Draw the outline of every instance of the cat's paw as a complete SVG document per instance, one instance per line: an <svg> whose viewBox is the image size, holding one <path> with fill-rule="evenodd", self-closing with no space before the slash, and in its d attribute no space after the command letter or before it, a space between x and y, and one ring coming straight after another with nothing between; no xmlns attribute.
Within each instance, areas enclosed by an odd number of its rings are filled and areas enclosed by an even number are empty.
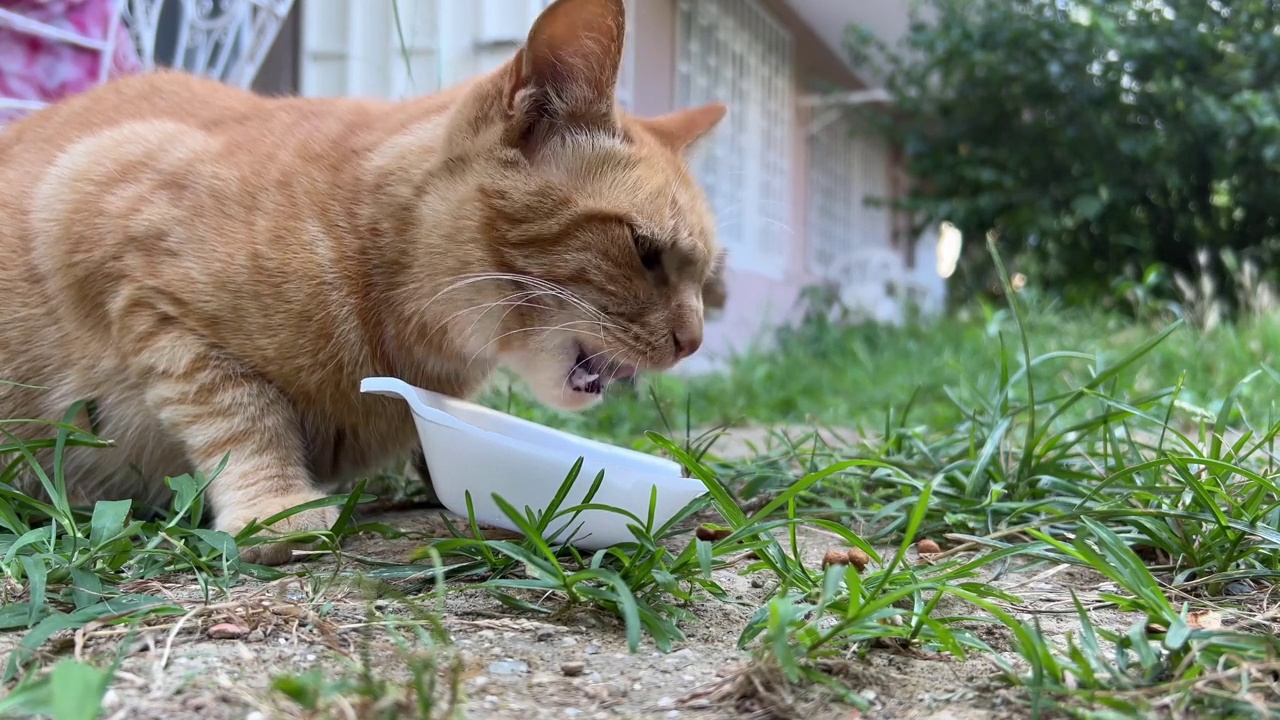
<svg viewBox="0 0 1280 720"><path fill-rule="evenodd" d="M253 507L240 510L218 517L216 524L217 529L236 535L255 520L261 521L288 509L320 498L320 495L293 495L259 502ZM338 507L326 507L302 512L283 519L259 531L257 537L265 538L302 532L323 531L331 529L341 513ZM295 550L305 550L314 547L313 543L276 542L240 548L240 559L250 563L273 566L291 562Z"/></svg>

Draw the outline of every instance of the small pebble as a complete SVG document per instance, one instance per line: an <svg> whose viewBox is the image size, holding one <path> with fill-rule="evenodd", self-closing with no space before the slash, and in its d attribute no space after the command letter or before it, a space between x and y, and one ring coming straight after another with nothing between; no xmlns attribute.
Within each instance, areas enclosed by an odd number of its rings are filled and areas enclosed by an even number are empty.
<svg viewBox="0 0 1280 720"><path fill-rule="evenodd" d="M474 687L478 690L484 688L489 682L489 678L485 676L481 675L473 678L472 683Z"/></svg>
<svg viewBox="0 0 1280 720"><path fill-rule="evenodd" d="M671 708L675 706L675 701L673 698L664 696L658 700L656 704L658 708L665 709Z"/></svg>
<svg viewBox="0 0 1280 720"><path fill-rule="evenodd" d="M666 718L677 718L681 715L679 710L672 710L667 713Z"/></svg>
<svg viewBox="0 0 1280 720"><path fill-rule="evenodd" d="M576 646L578 641L573 637L569 636L562 639L561 646L567 647Z"/></svg>
<svg viewBox="0 0 1280 720"><path fill-rule="evenodd" d="M761 588L765 587L765 581L763 577L757 576L751 576L750 583L751 587L756 588Z"/></svg>
<svg viewBox="0 0 1280 720"><path fill-rule="evenodd" d="M262 712L258 711L252 711L245 716L245 720L266 720L265 716Z"/></svg>
<svg viewBox="0 0 1280 720"><path fill-rule="evenodd" d="M565 711L566 716L570 718L575 718L581 714L581 710L574 708L566 708Z"/></svg>
<svg viewBox="0 0 1280 720"><path fill-rule="evenodd" d="M592 672L587 678L587 682L594 684L602 683L602 675L598 672Z"/></svg>
<svg viewBox="0 0 1280 720"><path fill-rule="evenodd" d="M483 630L477 633L477 637L482 639L489 640L496 639L497 635L493 630Z"/></svg>
<svg viewBox="0 0 1280 720"><path fill-rule="evenodd" d="M524 674L529 672L529 666L526 662L517 660L506 660L490 663L486 671L492 675L511 675Z"/></svg>
<svg viewBox="0 0 1280 720"><path fill-rule="evenodd" d="M562 673L566 676L571 677L581 676L585 670L585 663L578 661L569 661L561 664L560 668Z"/></svg>
<svg viewBox="0 0 1280 720"><path fill-rule="evenodd" d="M208 628L207 635L212 639L236 639L244 637L248 635L250 631L248 628L232 623L219 623Z"/></svg>
<svg viewBox="0 0 1280 720"><path fill-rule="evenodd" d="M551 628L542 628L537 631L535 635L535 639L540 642L550 641L556 634L555 630Z"/></svg>
<svg viewBox="0 0 1280 720"><path fill-rule="evenodd" d="M255 628L245 638L246 642L261 642L265 640L265 633L260 629Z"/></svg>
<svg viewBox="0 0 1280 720"><path fill-rule="evenodd" d="M1237 581L1228 584L1225 589L1227 595L1245 595L1250 594L1256 590L1251 583L1243 581Z"/></svg>
<svg viewBox="0 0 1280 720"><path fill-rule="evenodd" d="M588 655L594 655L599 654L601 651L600 645L592 644L586 647L584 652Z"/></svg>

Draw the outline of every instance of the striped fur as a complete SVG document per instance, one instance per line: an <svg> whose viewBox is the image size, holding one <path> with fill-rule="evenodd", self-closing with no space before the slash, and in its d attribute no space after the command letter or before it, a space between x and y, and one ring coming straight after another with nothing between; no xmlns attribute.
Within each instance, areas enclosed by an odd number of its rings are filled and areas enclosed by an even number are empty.
<svg viewBox="0 0 1280 720"><path fill-rule="evenodd" d="M42 388L0 384L0 417L59 419L75 400L93 400L98 433L115 447L67 454L67 472L75 501L130 497L158 503L166 496L164 477L228 464L209 489L216 527L232 532L406 455L417 446L412 422L401 402L358 394L360 378L384 374L458 397L473 396L501 364L519 371L542 401L574 410L590 402L564 385L579 345L656 372L678 362L672 334L696 345L702 331L702 289L719 254L706 201L686 171L686 149L725 114L721 105L643 120L618 111L613 102L625 18L621 0L557 0L539 18L526 45L506 66L461 86L401 103L348 99L267 99L191 76L165 72L116 81L30 116L0 132L0 379ZM663 249L659 276L641 266L632 230ZM282 522L279 531L327 528L334 513L316 510ZM276 544L250 553L257 562L286 562L292 549ZM23 437L46 432L20 425Z"/></svg>

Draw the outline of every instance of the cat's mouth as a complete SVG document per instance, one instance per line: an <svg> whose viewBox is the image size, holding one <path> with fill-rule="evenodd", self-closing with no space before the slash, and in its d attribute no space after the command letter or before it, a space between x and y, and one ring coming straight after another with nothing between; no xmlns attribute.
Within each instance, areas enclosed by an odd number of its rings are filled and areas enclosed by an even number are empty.
<svg viewBox="0 0 1280 720"><path fill-rule="evenodd" d="M571 390L589 395L602 395L613 381L631 378L636 374L637 368L605 358L605 353L593 353L579 344L576 358L568 373L567 382Z"/></svg>

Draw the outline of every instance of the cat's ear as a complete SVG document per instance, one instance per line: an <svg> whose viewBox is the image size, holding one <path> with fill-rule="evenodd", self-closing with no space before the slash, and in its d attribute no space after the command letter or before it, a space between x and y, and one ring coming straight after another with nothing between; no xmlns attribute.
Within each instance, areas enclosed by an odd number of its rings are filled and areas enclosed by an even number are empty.
<svg viewBox="0 0 1280 720"><path fill-rule="evenodd" d="M595 126L616 127L615 94L624 46L626 14L623 0L556 0L542 12L532 26L525 47L520 50L511 65L506 96L507 110L519 125L525 139L552 128L577 129Z"/></svg>
<svg viewBox="0 0 1280 720"><path fill-rule="evenodd" d="M677 111L653 118L640 119L640 123L659 141L674 152L681 153L714 129L725 116L727 112L727 106L721 103L712 103L706 105Z"/></svg>

